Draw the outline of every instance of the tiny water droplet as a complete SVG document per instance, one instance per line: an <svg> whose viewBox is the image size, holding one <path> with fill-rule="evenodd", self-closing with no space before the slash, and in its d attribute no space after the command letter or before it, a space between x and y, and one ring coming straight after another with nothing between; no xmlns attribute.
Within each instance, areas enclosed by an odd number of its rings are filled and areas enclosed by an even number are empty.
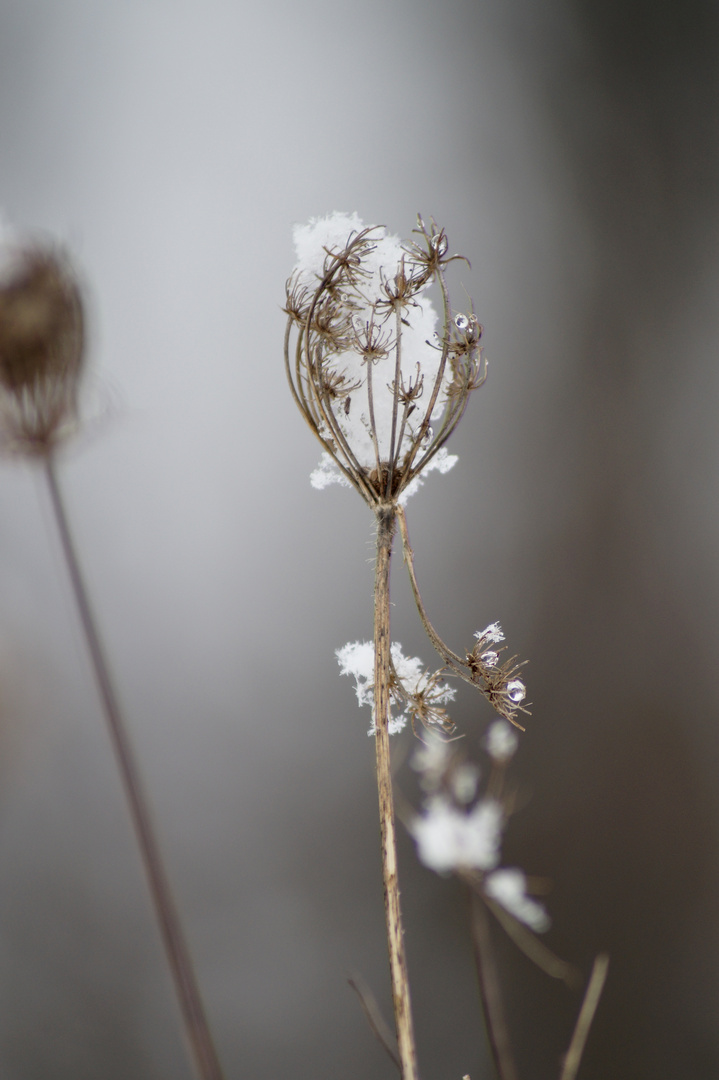
<svg viewBox="0 0 719 1080"><path fill-rule="evenodd" d="M469 320L466 315L462 314L458 314L455 318L455 325L461 332L467 329L469 325Z"/></svg>
<svg viewBox="0 0 719 1080"><path fill-rule="evenodd" d="M489 650L480 655L480 660L486 667L494 667L498 664L499 657L498 653L493 650Z"/></svg>
<svg viewBox="0 0 719 1080"><path fill-rule="evenodd" d="M513 679L508 682L506 688L507 695L513 703L519 703L526 697L526 688L523 682L519 679Z"/></svg>

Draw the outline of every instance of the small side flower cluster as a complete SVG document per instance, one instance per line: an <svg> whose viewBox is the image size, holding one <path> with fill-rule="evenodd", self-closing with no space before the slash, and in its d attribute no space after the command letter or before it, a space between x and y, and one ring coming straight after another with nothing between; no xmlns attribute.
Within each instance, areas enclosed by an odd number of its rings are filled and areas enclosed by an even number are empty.
<svg viewBox="0 0 719 1080"><path fill-rule="evenodd" d="M445 231L418 219L417 242L403 243L381 226L365 227L356 214L335 213L294 229L297 264L287 284L285 358L287 374L296 403L325 449L321 465L311 478L318 489L338 480L357 489L373 508L384 503L404 503L431 468L445 473L457 460L446 452L445 444L463 414L470 393L483 383L486 373L479 344L482 329L473 312L453 314L445 280L445 267L460 256L450 256ZM443 322L441 333L437 331L437 314L427 290L437 283L442 298Z"/></svg>
<svg viewBox="0 0 719 1080"><path fill-rule="evenodd" d="M527 895L527 878L518 868L500 868L502 833L506 824L506 814L499 797L487 793L498 788L491 775L484 794L479 794L480 774L478 768L465 760L446 742L434 736L415 753L412 763L425 793L423 813L411 823L410 830L416 842L419 858L425 865L441 874L458 873L485 898L499 904L514 917L539 933L549 928L550 920L543 906ZM505 720L496 720L489 730L486 745L494 764L493 774L501 773L516 748L516 734Z"/></svg>
<svg viewBox="0 0 719 1080"><path fill-rule="evenodd" d="M471 681L475 682L497 713L515 726L523 730L516 718L518 710L528 714L528 709L522 704L526 696L526 685L517 675L526 662L516 663L516 655L501 663L501 653L505 651L505 647L496 648L505 638L498 621L475 634L476 643L472 650L467 653L466 663L470 671Z"/></svg>
<svg viewBox="0 0 719 1080"><path fill-rule="evenodd" d="M395 734L404 729L409 719L415 732L418 721L427 729L439 729L449 734L455 729L444 707L455 695L455 690L441 679L441 672L428 673L418 657L405 657L400 644L394 642L391 646L392 670L390 684L391 707L393 711L388 724L388 734ZM360 706L370 706L373 711L372 724L367 734L375 735L374 701L374 671L375 655L373 642L357 642L347 644L336 651L341 674L354 677L356 694Z"/></svg>

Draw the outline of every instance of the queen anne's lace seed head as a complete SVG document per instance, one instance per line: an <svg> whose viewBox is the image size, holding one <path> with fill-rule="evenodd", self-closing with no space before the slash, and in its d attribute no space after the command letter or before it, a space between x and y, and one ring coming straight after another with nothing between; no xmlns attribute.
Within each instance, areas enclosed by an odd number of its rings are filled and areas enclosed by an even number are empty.
<svg viewBox="0 0 719 1080"><path fill-rule="evenodd" d="M32 455L45 455L72 430L76 418L79 381L83 369L84 323L82 299L75 275L63 254L47 245L20 244L8 235L0 249L0 439L6 448Z"/></svg>
<svg viewBox="0 0 719 1080"><path fill-rule="evenodd" d="M405 501L422 474L433 466L445 472L455 461L446 454L444 445L463 412L469 395L485 378L478 342L481 328L465 315L452 320L444 276L444 266L458 256L448 256L445 232L418 220L418 242L405 245L381 227L366 228L357 216L337 213L294 229L297 263L287 285L286 365L295 400L325 448L337 475L355 487L372 506ZM433 282L440 285L444 315L442 336L436 332L437 314L427 290ZM332 481L325 463L312 479L318 487Z"/></svg>

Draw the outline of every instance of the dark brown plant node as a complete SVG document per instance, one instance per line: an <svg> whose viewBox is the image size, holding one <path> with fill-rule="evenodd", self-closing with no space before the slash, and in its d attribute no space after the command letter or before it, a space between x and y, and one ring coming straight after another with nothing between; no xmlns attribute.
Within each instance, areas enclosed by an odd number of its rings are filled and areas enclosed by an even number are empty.
<svg viewBox="0 0 719 1080"><path fill-rule="evenodd" d="M77 278L66 256L56 247L29 244L8 251L0 275L0 444L6 449L32 456L45 456L71 432L77 416L78 391L84 358L84 317L82 297Z"/></svg>

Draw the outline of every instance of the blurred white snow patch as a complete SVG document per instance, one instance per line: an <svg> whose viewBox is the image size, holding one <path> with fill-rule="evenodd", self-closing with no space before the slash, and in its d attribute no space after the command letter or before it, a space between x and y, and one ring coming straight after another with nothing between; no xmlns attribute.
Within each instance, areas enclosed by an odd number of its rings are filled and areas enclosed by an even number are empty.
<svg viewBox="0 0 719 1080"><path fill-rule="evenodd" d="M499 903L511 914L537 932L545 932L551 924L548 914L542 905L527 896L526 889L526 875L518 868L496 870L485 879L485 890L488 895Z"/></svg>
<svg viewBox="0 0 719 1080"><path fill-rule="evenodd" d="M499 862L501 834L504 820L501 808L496 801L488 799L481 801L468 813L455 807L444 798L439 796L429 800L425 813L413 821L410 830L416 841L419 857L425 865L439 873L446 873L461 869L492 870Z"/></svg>
<svg viewBox="0 0 719 1080"><path fill-rule="evenodd" d="M491 724L486 734L485 743L486 748L493 760L499 763L505 763L513 757L518 747L518 737L514 728L505 719L498 719Z"/></svg>

